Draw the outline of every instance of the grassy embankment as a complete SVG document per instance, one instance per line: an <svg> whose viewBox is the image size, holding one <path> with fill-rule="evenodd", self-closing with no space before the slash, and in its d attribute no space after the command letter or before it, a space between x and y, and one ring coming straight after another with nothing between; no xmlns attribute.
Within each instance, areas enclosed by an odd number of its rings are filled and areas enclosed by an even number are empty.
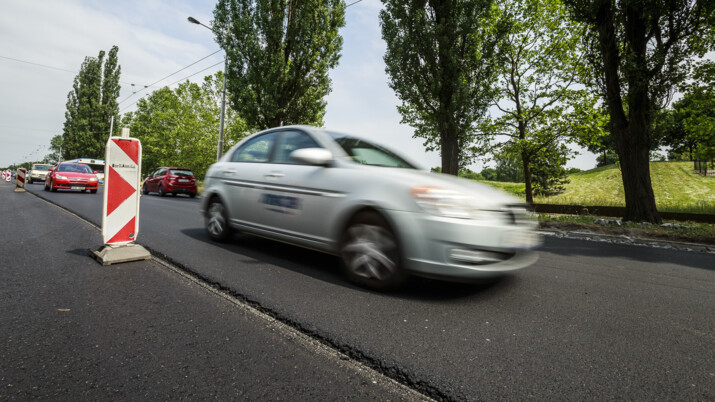
<svg viewBox="0 0 715 402"><path fill-rule="evenodd" d="M715 214L715 178L701 176L694 172L692 162L652 162L650 166L651 170L651 179L658 209L662 211ZM611 165L569 175L570 182L565 185L566 190L560 194L549 197L535 197L535 203L595 206L625 206L625 202L620 171L615 165ZM607 225L595 225L593 217L546 215L540 215L539 219L542 227L569 229L587 229L614 234L702 242L715 244L715 225L699 223L686 223L686 227L646 227L636 224L627 224L623 226ZM482 182L524 198L524 183L487 182Z"/></svg>

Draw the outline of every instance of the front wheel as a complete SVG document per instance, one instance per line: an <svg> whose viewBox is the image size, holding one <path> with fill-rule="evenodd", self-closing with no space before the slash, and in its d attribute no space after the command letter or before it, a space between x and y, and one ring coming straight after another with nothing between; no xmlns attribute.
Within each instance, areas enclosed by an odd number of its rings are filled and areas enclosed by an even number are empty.
<svg viewBox="0 0 715 402"><path fill-rule="evenodd" d="M98 190L94 189L96 190L90 190L90 193L95 194L96 194Z"/></svg>
<svg viewBox="0 0 715 402"><path fill-rule="evenodd" d="M208 206L208 212L205 221L207 231L210 238L216 241L223 242L227 240L231 236L232 232L228 224L228 216L225 207L219 199L213 199Z"/></svg>
<svg viewBox="0 0 715 402"><path fill-rule="evenodd" d="M145 183L142 187L142 194L144 195L148 195L149 193L147 189L146 185Z"/></svg>
<svg viewBox="0 0 715 402"><path fill-rule="evenodd" d="M53 181L50 181L50 188L52 192L57 192L57 188L55 188Z"/></svg>
<svg viewBox="0 0 715 402"><path fill-rule="evenodd" d="M158 188L158 195L161 197L163 197L167 194L164 191L163 186L160 184Z"/></svg>
<svg viewBox="0 0 715 402"><path fill-rule="evenodd" d="M403 283L407 276L406 271L401 267L399 246L396 237L383 217L373 211L357 215L351 222L343 236L340 252L343 268L349 280L361 286L375 290L386 290L394 288Z"/></svg>

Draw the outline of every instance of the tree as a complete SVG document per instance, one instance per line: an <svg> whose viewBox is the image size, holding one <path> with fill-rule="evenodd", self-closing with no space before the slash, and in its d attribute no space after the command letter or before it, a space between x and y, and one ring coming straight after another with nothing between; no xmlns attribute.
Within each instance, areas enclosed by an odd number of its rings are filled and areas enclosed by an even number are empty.
<svg viewBox="0 0 715 402"><path fill-rule="evenodd" d="M120 90L119 79L121 71L117 58L118 46L113 46L109 53L108 59L104 62L105 52L101 50L97 58L86 57L80 69L79 74L75 77L72 91L68 94L62 142L63 146L62 156L70 159L84 157L100 159L104 157L106 142L110 135L115 134L109 132L111 118L118 120L119 115L117 99ZM114 124L115 133L119 124Z"/></svg>
<svg viewBox="0 0 715 402"><path fill-rule="evenodd" d="M414 137L424 139L424 145L429 150L440 150L442 172L455 175L469 164L479 141L476 135L476 125L484 116L495 95L493 86L496 76L497 56L496 45L504 31L499 19L499 9L489 0L382 0L385 7L380 14L383 38L388 47L384 58L390 86L402 103L398 108L403 122L415 128Z"/></svg>
<svg viewBox="0 0 715 402"><path fill-rule="evenodd" d="M137 110L124 116L122 124L129 127L133 137L141 139L143 150L143 174L147 174L153 169L159 166L177 166L192 169L196 177L203 177L208 167L215 159L218 137L221 95L223 79L223 73L219 72L212 76L205 77L202 85L188 82L181 83L174 91L166 87L153 92L150 96L137 102ZM238 117L236 112L228 109L225 116L225 135L224 148L230 147L246 135L247 129L244 121Z"/></svg>
<svg viewBox="0 0 715 402"><path fill-rule="evenodd" d="M542 165L562 166L560 159L569 154L555 151L563 149L559 144L570 136L580 122L586 119L594 101L588 92L582 88L576 88L583 74L583 52L579 34L582 29L568 18L567 12L560 0L502 0L501 6L509 28L507 35L499 44L499 49L504 61L498 68L499 78L498 82L499 96L495 105L503 115L485 122L484 129L491 136L504 135L509 139L497 146L497 152L509 152L520 158L525 186L526 202L533 203L532 174L531 170L532 162L538 157ZM552 182L543 176L539 181L543 193L545 184ZM554 169L542 169L539 174L556 173ZM543 159L550 156L556 159L550 161Z"/></svg>
<svg viewBox="0 0 715 402"><path fill-rule="evenodd" d="M676 85L685 79L689 62L713 47L713 28L715 20L715 3L710 0L565 0L574 18L588 25L587 39L591 64L610 117L611 131L621 167L626 206L624 219L634 221L662 222L656 207L650 176L649 155L653 143L652 130L654 114L668 103Z"/></svg>
<svg viewBox="0 0 715 402"><path fill-rule="evenodd" d="M219 0L214 11L214 28L218 42L225 51L228 58L228 88L231 92L231 103L251 128L262 129L291 124L301 124L322 125L326 102L323 98L332 90L328 70L337 66L342 46L342 38L337 30L345 24L344 18L345 6L341 0Z"/></svg>
<svg viewBox="0 0 715 402"><path fill-rule="evenodd" d="M544 148L532 159L530 168L532 175L534 194L538 196L549 196L557 194L565 190L564 185L570 182L567 178L568 172L565 167L570 151L565 144L553 144Z"/></svg>
<svg viewBox="0 0 715 402"><path fill-rule="evenodd" d="M51 138L50 143L49 150L52 152L48 154L43 158L42 162L47 163L55 163L59 162L63 160L62 155L62 149L63 137L60 133L60 135L56 135Z"/></svg>

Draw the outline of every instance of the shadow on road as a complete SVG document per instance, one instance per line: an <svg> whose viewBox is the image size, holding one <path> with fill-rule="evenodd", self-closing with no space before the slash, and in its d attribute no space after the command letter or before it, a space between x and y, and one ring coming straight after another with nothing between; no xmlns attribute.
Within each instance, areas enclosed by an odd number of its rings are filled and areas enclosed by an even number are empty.
<svg viewBox="0 0 715 402"><path fill-rule="evenodd" d="M551 253L563 256L579 256L598 258L624 258L636 261L650 263L669 263L707 270L715 270L715 256L702 252L692 252L644 246L616 244L584 240L559 238L546 238L545 245L539 250L542 252Z"/></svg>
<svg viewBox="0 0 715 402"><path fill-rule="evenodd" d="M255 236L239 233L234 235L231 241L224 243L218 243L211 240L206 233L205 228L193 228L180 231L185 235L194 239L231 252L243 255L261 262L270 264L335 285L365 292L373 292L352 284L341 274L339 257L312 250ZM385 294L395 297L406 299L441 301L471 297L489 290L509 285L515 280L511 277L507 276L489 283L483 284L467 284L448 282L416 277L411 277L403 287L394 291Z"/></svg>

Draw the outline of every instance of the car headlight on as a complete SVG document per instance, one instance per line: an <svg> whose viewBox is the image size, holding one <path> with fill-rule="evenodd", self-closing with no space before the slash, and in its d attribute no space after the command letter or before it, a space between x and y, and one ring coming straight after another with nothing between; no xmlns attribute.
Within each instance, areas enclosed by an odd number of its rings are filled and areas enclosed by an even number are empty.
<svg viewBox="0 0 715 402"><path fill-rule="evenodd" d="M97 182L98 180L99 179L95 177L93 178L89 178L89 182Z"/></svg>
<svg viewBox="0 0 715 402"><path fill-rule="evenodd" d="M471 198L465 194L456 191L429 186L418 186L410 188L410 193L420 207L427 212L435 215L454 218L460 218L465 219L476 218L485 212L473 207Z"/></svg>

